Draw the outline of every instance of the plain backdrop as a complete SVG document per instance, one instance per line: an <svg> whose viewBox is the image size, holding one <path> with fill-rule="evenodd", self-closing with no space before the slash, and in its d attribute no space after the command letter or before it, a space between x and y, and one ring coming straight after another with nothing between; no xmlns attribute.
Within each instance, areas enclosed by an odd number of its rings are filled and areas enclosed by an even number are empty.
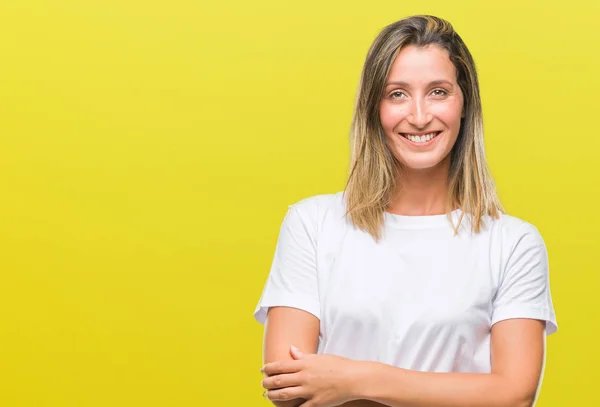
<svg viewBox="0 0 600 407"><path fill-rule="evenodd" d="M538 407L600 406L597 367L600 363L597 316L600 303L598 184L600 61L599 1L576 0L567 2L508 0L497 2L431 0L427 2L269 1L7 0L0 3L0 405L9 407L266 406L260 385L262 327L251 318L271 264L280 225L288 205L308 196L342 191L348 170L348 132L360 72L368 47L383 26L411 14L433 14L449 20L470 48L477 64L483 100L487 157L507 211L538 226L549 250L552 289L560 330L548 339L548 362Z"/></svg>

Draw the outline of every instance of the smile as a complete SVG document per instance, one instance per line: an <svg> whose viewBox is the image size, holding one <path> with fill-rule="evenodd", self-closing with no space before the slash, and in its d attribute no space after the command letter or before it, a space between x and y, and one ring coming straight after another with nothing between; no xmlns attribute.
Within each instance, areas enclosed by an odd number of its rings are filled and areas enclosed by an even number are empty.
<svg viewBox="0 0 600 407"><path fill-rule="evenodd" d="M406 134L400 133L401 136L409 141L414 144L425 144L431 141L438 136L441 132L442 131L436 131L438 132L434 132L422 135L418 135Z"/></svg>

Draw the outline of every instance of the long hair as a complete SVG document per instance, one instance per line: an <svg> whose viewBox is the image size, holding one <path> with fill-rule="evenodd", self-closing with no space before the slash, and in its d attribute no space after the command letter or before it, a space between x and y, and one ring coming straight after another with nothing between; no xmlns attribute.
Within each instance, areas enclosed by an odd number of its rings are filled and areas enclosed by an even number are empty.
<svg viewBox="0 0 600 407"><path fill-rule="evenodd" d="M384 213L393 198L401 177L400 166L387 144L380 121L379 110L387 78L398 53L405 46L412 45L422 47L435 44L448 51L450 60L456 68L458 84L464 96L464 115L456 142L450 154L450 168L447 182L448 196L446 212L456 235L465 214L469 215L472 231L478 234L482 227L482 216L497 218L504 210L500 202L485 158L483 135L483 119L478 79L474 61L467 47L448 21L429 15L417 15L402 19L385 27L375 39L369 50L361 73L350 131L351 145L351 156L350 171L344 194L347 206L346 215L356 227L371 234L375 240L380 240L384 219ZM455 209L460 209L462 213L455 224L450 213Z"/></svg>

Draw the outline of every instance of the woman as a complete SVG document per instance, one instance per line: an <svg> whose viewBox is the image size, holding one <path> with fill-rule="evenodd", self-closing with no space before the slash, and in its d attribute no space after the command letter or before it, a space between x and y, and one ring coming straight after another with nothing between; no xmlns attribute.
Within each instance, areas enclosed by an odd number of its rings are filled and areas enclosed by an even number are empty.
<svg viewBox="0 0 600 407"><path fill-rule="evenodd" d="M351 131L353 144L351 170L345 191L306 198L290 206L283 221L270 274L255 313L256 320L265 324L263 382L267 397L279 406L325 407L335 405L441 407L522 407L534 405L540 385L545 357L545 336L558 330L549 287L547 254L544 242L535 226L503 212L485 161L481 103L474 61L462 40L447 21L431 16L413 16L387 26L374 41L364 64Z"/></svg>

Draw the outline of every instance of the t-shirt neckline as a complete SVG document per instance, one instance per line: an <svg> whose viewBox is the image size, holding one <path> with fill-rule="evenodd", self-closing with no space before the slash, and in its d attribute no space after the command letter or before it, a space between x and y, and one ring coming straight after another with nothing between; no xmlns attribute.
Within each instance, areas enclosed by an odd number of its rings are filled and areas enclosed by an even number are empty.
<svg viewBox="0 0 600 407"><path fill-rule="evenodd" d="M451 224L446 213L433 215L418 215L414 216L410 215L402 215L389 212L384 210L384 216L386 224L395 228L405 228L409 229L420 228L428 228L446 226L451 226ZM457 220L460 215L460 209L456 209L451 212L452 219Z"/></svg>

